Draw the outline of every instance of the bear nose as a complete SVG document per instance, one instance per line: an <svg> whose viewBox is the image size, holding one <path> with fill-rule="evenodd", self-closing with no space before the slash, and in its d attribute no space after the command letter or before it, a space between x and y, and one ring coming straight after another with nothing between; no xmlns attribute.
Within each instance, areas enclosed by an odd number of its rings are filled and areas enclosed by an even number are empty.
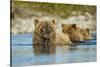
<svg viewBox="0 0 100 67"><path fill-rule="evenodd" d="M46 30L46 33L50 34L51 31L48 27Z"/></svg>
<svg viewBox="0 0 100 67"><path fill-rule="evenodd" d="M47 29L46 33L50 34L50 31L48 30Z"/></svg>

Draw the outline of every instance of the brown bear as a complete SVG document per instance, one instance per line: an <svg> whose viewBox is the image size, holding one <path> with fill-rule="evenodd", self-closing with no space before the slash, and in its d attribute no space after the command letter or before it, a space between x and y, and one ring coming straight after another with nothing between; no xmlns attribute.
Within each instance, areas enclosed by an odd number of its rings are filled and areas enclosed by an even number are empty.
<svg viewBox="0 0 100 67"><path fill-rule="evenodd" d="M75 24L62 24L62 32L69 35L71 41L74 42L80 42L84 41L84 37L83 36L80 32L79 30L78 32L77 25Z"/></svg>
<svg viewBox="0 0 100 67"><path fill-rule="evenodd" d="M44 20L35 19L35 28L33 34L34 32L33 36L34 34L33 39L33 44L38 45L46 45L44 46L49 45L54 45L55 43L56 34L55 29L55 20L54 19L50 20L52 21Z"/></svg>
<svg viewBox="0 0 100 67"><path fill-rule="evenodd" d="M84 38L84 40L87 40L92 39L92 36L89 28L81 29L83 28L78 28L79 32L80 31Z"/></svg>
<svg viewBox="0 0 100 67"><path fill-rule="evenodd" d="M70 41L69 35L68 35L64 33L62 33L62 31L58 29L58 31L56 31L55 26L55 19L50 20L52 21L44 20L35 19L35 28L33 34L34 32L33 37L33 44L38 45L56 45L54 44L59 45L57 44L62 45L67 45L72 44L71 39Z"/></svg>
<svg viewBox="0 0 100 67"><path fill-rule="evenodd" d="M59 28L56 32L56 44L59 45L71 45L72 43L68 34L63 33Z"/></svg>

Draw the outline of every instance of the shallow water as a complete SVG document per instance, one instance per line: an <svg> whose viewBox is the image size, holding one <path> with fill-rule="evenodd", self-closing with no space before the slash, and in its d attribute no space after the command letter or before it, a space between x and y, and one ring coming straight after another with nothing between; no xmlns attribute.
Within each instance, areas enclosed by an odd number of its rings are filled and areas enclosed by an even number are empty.
<svg viewBox="0 0 100 67"><path fill-rule="evenodd" d="M96 60L96 37L94 37L94 39L86 41L84 42L86 43L79 43L75 44L78 46L71 46L69 47L64 45L50 46L48 48L44 48L40 46L32 46L32 34L21 34L17 35L12 35L11 41L12 45L11 44L12 52L12 65L13 67L17 66L36 65L49 64L68 63L73 63L88 62L95 62Z"/></svg>

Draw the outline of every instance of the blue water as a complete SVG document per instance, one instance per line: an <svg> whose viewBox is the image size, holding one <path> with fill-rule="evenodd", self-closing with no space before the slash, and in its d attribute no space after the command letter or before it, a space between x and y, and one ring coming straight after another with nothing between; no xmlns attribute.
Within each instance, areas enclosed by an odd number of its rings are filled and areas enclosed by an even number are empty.
<svg viewBox="0 0 100 67"><path fill-rule="evenodd" d="M33 47L32 44L32 34L21 34L17 35L11 35L11 44L12 48L11 46L12 50L12 65L13 67L20 66L25 66L36 65L51 64L56 64L60 63L58 64L65 63L73 63L88 62L95 62L96 60L96 36L94 36L94 39L86 41L84 42L86 43L79 43L75 44L78 46L71 46L69 47L65 45L62 45L50 46L47 48L45 48L38 46Z"/></svg>

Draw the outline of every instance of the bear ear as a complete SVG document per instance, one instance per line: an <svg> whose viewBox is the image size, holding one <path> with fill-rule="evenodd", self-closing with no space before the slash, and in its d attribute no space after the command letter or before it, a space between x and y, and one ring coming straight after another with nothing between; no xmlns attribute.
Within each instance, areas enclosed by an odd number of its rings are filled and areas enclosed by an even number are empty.
<svg viewBox="0 0 100 67"><path fill-rule="evenodd" d="M90 32L89 28L88 27L86 30L89 34Z"/></svg>
<svg viewBox="0 0 100 67"><path fill-rule="evenodd" d="M55 26L55 19L52 19L52 22Z"/></svg>
<svg viewBox="0 0 100 67"><path fill-rule="evenodd" d="M34 18L34 20L36 26L37 24L39 21L40 20L36 18L35 20Z"/></svg>
<svg viewBox="0 0 100 67"><path fill-rule="evenodd" d="M62 24L62 27L66 26L64 25L66 24Z"/></svg>
<svg viewBox="0 0 100 67"><path fill-rule="evenodd" d="M76 24L72 24L72 27L75 29L77 29L77 25Z"/></svg>

